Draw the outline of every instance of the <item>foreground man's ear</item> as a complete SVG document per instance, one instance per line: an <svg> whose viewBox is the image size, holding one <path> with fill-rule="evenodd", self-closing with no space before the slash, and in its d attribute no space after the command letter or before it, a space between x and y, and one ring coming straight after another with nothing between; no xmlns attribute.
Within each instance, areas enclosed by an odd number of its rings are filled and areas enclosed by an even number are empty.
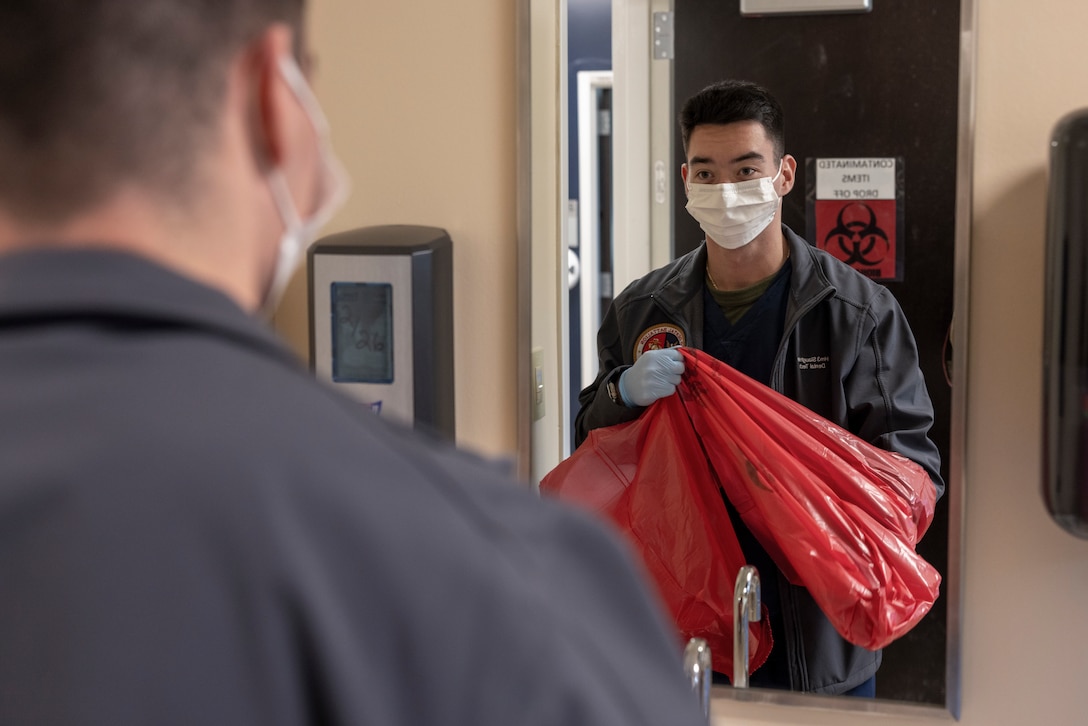
<svg viewBox="0 0 1088 726"><path fill-rule="evenodd" d="M297 143L302 142L312 148L314 131L295 94L284 77L280 65L282 59L294 57L294 42L292 29L283 24L276 24L268 28L253 41L247 50L247 72L252 90L252 121L255 152L267 167L288 168L293 165L292 153Z"/></svg>

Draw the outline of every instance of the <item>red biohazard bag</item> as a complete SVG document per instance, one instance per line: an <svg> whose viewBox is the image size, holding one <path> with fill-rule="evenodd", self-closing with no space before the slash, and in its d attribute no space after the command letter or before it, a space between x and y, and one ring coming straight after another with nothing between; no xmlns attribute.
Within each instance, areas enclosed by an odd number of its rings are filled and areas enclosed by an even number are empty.
<svg viewBox="0 0 1088 726"><path fill-rule="evenodd" d="M739 568L746 564L712 472L681 400L676 395L658 401L634 421L593 431L580 447L541 481L540 491L587 508L615 524L635 548L677 626L682 643L693 637L705 638L710 646L713 670L733 675L733 591ZM766 661L772 645L769 621L764 607L764 618L749 625L749 673Z"/></svg>
<svg viewBox="0 0 1088 726"><path fill-rule="evenodd" d="M586 442L541 482L541 490L587 506L614 522L647 560L646 530L653 536L650 557L662 559L649 570L674 617L689 611L689 604L671 598L672 581L697 582L696 568L718 569L717 552L739 557L739 547L716 488L721 485L747 525L791 582L805 586L839 633L850 643L879 650L912 628L932 606L938 594L940 575L913 550L933 519L936 490L925 470L903 457L872 446L789 399L699 351L684 349L686 370L677 394L657 401L635 422L592 432ZM699 603L728 618L720 628L731 654L732 582L741 563L722 559L721 568L731 570L729 591L688 592ZM669 539L687 542L691 536L720 543L709 555L687 560L668 550ZM625 512L619 502L644 496L669 501L671 509L655 513L653 526L640 520L646 511ZM730 674L719 659L714 658L714 669ZM677 618L682 634L690 637L687 627ZM607 487L616 494L610 501L603 493ZM600 479L602 468L614 473Z"/></svg>

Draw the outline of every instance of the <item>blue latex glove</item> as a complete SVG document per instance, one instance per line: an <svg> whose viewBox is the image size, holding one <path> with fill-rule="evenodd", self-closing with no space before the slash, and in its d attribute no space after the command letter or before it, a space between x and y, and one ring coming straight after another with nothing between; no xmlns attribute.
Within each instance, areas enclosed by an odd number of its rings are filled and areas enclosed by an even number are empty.
<svg viewBox="0 0 1088 726"><path fill-rule="evenodd" d="M660 398L673 394L681 380L681 376L685 368L681 353L678 347L645 351L632 366L620 375L618 388L624 402L628 407L647 406Z"/></svg>

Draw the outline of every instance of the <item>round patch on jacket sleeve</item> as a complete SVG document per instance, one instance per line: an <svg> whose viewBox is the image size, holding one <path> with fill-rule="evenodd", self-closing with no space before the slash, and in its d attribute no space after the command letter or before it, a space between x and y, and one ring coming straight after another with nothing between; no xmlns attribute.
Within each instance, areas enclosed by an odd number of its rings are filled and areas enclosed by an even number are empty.
<svg viewBox="0 0 1088 726"><path fill-rule="evenodd" d="M645 330L639 337L634 348L633 357L636 361L645 351L681 346L685 346L685 334L681 329L675 326L662 324L653 326Z"/></svg>

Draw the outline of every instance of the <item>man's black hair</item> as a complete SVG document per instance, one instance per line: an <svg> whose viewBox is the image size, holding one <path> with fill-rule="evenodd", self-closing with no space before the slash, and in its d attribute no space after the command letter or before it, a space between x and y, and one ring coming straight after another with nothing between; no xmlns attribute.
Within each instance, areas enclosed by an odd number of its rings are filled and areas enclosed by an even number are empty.
<svg viewBox="0 0 1088 726"><path fill-rule="evenodd" d="M689 98L684 104L679 115L683 145L686 153L692 132L699 125L722 125L745 121L756 121L762 125L773 144L776 156L780 159L785 152L783 111L778 102L768 90L753 82L738 80L726 80L708 86Z"/></svg>

